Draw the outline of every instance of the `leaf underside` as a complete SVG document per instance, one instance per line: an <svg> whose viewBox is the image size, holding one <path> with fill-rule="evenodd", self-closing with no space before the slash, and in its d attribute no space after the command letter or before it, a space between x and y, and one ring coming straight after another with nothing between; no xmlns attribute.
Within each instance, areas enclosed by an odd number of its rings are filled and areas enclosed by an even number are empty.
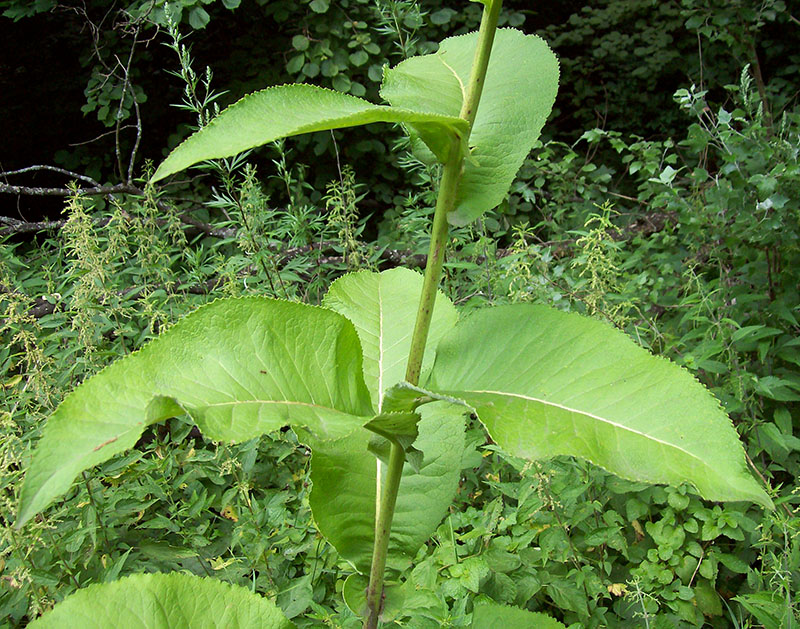
<svg viewBox="0 0 800 629"><path fill-rule="evenodd" d="M466 132L466 123L457 117L425 112L417 107L407 109L376 105L357 97L310 85L297 84L271 87L246 96L223 111L207 125L188 138L174 150L158 168L150 181L155 182L205 160L228 157L282 138L317 131L363 125L377 122L406 123L415 129L438 157L444 159L452 137L459 137Z"/></svg>
<svg viewBox="0 0 800 629"><path fill-rule="evenodd" d="M511 454L530 459L545 459L564 454L584 458L622 477L633 480L674 485L690 482L704 498L715 500L750 500L771 509L772 502L746 468L743 449L732 423L713 396L684 369L639 347L622 333L601 322L575 314L568 314L544 306L514 305L480 311L460 323L441 341L426 389L461 399L474 408L495 442Z"/></svg>
<svg viewBox="0 0 800 629"><path fill-rule="evenodd" d="M77 591L40 618L29 624L30 629L62 629L70 627L85 629L129 628L144 629L248 629L257 627L267 629L291 629L295 627L271 601L244 588L209 578L203 578L181 573L161 574L136 574L110 583L95 584Z"/></svg>
<svg viewBox="0 0 800 629"><path fill-rule="evenodd" d="M517 172L538 138L553 105L558 87L559 70L557 58L541 38L511 29L499 29L496 33L481 99L469 139L471 155L465 162L463 176L459 185L456 209L448 215L449 222L458 226L465 225L502 202ZM381 90L382 97L395 106L434 112L446 116L459 116L478 40L477 32L444 39L437 53L411 58L386 71Z"/></svg>
<svg viewBox="0 0 800 629"><path fill-rule="evenodd" d="M207 437L222 441L243 441L287 425L304 427L318 438L333 438L347 434L365 423L373 414L369 394L363 381L360 344L352 324L342 316L322 308L258 297L215 301L196 310L138 352L119 360L72 391L49 419L24 482L16 526L20 526L68 488L77 474L133 446L147 425L187 412Z"/></svg>

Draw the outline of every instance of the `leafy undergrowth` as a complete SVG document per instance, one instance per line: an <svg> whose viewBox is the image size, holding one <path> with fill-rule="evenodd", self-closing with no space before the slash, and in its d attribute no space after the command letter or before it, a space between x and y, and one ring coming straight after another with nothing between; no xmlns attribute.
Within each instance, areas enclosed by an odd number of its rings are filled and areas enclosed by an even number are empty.
<svg viewBox="0 0 800 629"><path fill-rule="evenodd" d="M800 298L800 200L799 117L790 113L767 129L746 77L730 94L738 106L711 114L701 92L679 91L678 104L696 118L682 141L649 141L600 130L588 131L575 146L546 143L527 160L507 202L473 227L453 230L454 255L447 263L445 289L463 311L491 302L541 301L609 320L655 352L676 360L716 393L740 432L755 470L775 488L779 508L772 514L742 503L717 504L700 501L688 488L653 487L622 481L585 462L565 458L531 465L509 457L486 457L495 448L477 426L471 427L458 496L450 513L407 572L404 604L395 621L412 627L469 626L476 596L546 612L581 627L790 627L800 567L794 480L800 471L800 441L796 436L800 395ZM31 240L7 240L0 251L0 396L0 501L0 627L19 627L77 588L138 572L182 570L242 585L271 598L300 626L359 627L361 621L342 605L340 593L351 570L318 535L308 509L308 452L290 430L234 446L209 442L181 417L147 429L134 449L86 474L61 501L20 531L13 530L18 487L43 423L69 389L119 356L131 352L198 305L226 295L265 294L316 304L334 279L347 269L416 264L426 245L417 226L430 214L432 171L409 156L404 163L418 190L386 213L377 228L359 217L359 175L345 168L314 206L301 174L281 170L289 197L280 211L267 202L253 168L233 162L219 166L216 197L196 215L203 228L187 227L165 199L122 197L107 205L80 197L69 200L64 228Z"/></svg>

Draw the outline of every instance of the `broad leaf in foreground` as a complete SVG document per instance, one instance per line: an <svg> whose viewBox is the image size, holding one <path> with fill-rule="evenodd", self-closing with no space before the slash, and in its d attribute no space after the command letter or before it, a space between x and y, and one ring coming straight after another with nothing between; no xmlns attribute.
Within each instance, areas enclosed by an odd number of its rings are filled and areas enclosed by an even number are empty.
<svg viewBox="0 0 800 629"><path fill-rule="evenodd" d="M377 105L357 97L310 85L298 84L271 87L246 96L223 111L207 125L192 135L175 149L158 168L151 181L155 182L205 160L228 157L282 138L318 131L363 125L376 122L407 123L413 128L440 159L446 159L452 136L459 137L466 132L466 123L457 117L425 112L417 107L406 109Z"/></svg>
<svg viewBox="0 0 800 629"><path fill-rule="evenodd" d="M350 321L328 309L258 297L214 301L186 317L140 351L117 361L73 390L50 417L23 485L20 508L15 525L20 526L67 489L77 474L133 446L147 425L187 412L208 438L224 441L243 441L287 425L302 427L319 438L335 438L363 425L373 415L369 395L363 381L361 351L357 335Z"/></svg>
<svg viewBox="0 0 800 629"><path fill-rule="evenodd" d="M383 394L388 388L404 379L419 298L423 284L423 277L419 273L403 268L396 268L379 273L364 271L343 276L334 282L323 301L323 305L347 317L354 325L361 341L365 381L372 397L374 407L380 412ZM452 303L443 293L438 291L428 337L428 349L422 369L428 368L433 361L435 347L442 335L454 326L458 319L458 315Z"/></svg>
<svg viewBox="0 0 800 629"><path fill-rule="evenodd" d="M91 585L70 595L49 612L29 624L30 629L64 629L70 627L85 629L129 628L148 629L291 629L295 627L271 601L242 587L209 578L203 578L181 573L159 574L136 574L110 583Z"/></svg>
<svg viewBox="0 0 800 629"><path fill-rule="evenodd" d="M514 305L480 311L461 322L441 341L426 389L462 399L474 408L494 441L511 454L531 459L544 459L559 455L574 455L590 461L622 477L645 482L670 484L691 483L703 497L713 500L750 500L771 509L773 503L746 468L743 448L730 421L717 400L684 369L635 345L626 335L601 322L580 315L564 313L544 306Z"/></svg>
<svg viewBox="0 0 800 629"><path fill-rule="evenodd" d="M406 567L417 551L434 532L449 508L458 486L461 459L464 448L464 407L437 402L420 407L419 435L414 445L422 454L422 462L418 472L407 462L404 468L392 526L387 566L398 570ZM369 573L374 538L376 491L378 485L379 461L368 449L371 434L366 430L359 430L344 438L326 441L312 441L311 478L313 486L309 501L319 529L343 557L362 573Z"/></svg>
<svg viewBox="0 0 800 629"><path fill-rule="evenodd" d="M475 603L474 608L471 629L495 629L499 627L511 628L550 629L565 629L565 625L550 617L545 614L532 612L511 606L485 601Z"/></svg>
<svg viewBox="0 0 800 629"><path fill-rule="evenodd" d="M465 225L502 202L517 172L538 138L555 100L559 75L558 60L541 38L511 29L501 29L496 32L481 100L469 139L471 153L465 162L455 210L448 215L448 221L455 225ZM380 95L395 106L435 112L445 116L459 116L478 41L478 32L444 39L437 53L407 59L385 73Z"/></svg>

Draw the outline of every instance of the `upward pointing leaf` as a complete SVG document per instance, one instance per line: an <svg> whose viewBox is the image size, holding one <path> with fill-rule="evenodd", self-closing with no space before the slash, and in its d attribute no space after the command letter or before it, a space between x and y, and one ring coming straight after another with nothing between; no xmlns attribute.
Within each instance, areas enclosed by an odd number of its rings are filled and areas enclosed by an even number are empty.
<svg viewBox="0 0 800 629"><path fill-rule="evenodd" d="M676 485L685 482L692 483L703 497L713 500L748 500L772 508L771 500L747 470L737 433L716 399L685 370L638 347L622 333L601 322L541 306L515 305L480 311L459 324L440 342L427 389L465 400L476 412L494 440L507 452L534 460L561 455L577 455L627 479Z"/></svg>
<svg viewBox="0 0 800 629"><path fill-rule="evenodd" d="M556 57L541 38L511 29L499 29L496 34L480 103L469 139L471 154L465 163L463 177L459 186L456 209L447 217L453 225L465 225L502 202L517 172L536 141L555 100L558 84L559 71ZM380 94L395 106L435 112L445 116L459 116L473 61L478 38L476 32L443 40L437 53L408 59L386 73Z"/></svg>
<svg viewBox="0 0 800 629"><path fill-rule="evenodd" d="M302 426L319 438L336 438L362 426L373 413L368 392L363 382L360 345L352 324L340 315L323 308L257 297L216 301L197 310L140 350L118 361L85 382L68 395L48 421L32 463L25 476L17 522L18 528L68 488L77 474L133 446L147 425L184 412L188 412L206 436L216 440L243 441L287 425Z"/></svg>
<svg viewBox="0 0 800 629"><path fill-rule="evenodd" d="M216 580L178 573L165 574L138 574L114 582L91 585L72 594L52 610L28 625L32 629L63 629L67 627L79 627L83 629L106 629L110 627L148 629L248 629L257 627L263 629L291 629L295 627L271 601L242 587Z"/></svg>
<svg viewBox="0 0 800 629"><path fill-rule="evenodd" d="M232 156L243 151L286 137L317 131L363 125L376 122L408 123L412 126L440 159L444 159L453 134L459 136L466 132L466 123L457 117L426 112L418 107L406 109L375 105L357 97L314 86L298 84L272 87L246 96L223 111L206 126L191 136L175 149L158 168L151 181L155 182L201 161Z"/></svg>
<svg viewBox="0 0 800 629"><path fill-rule="evenodd" d="M403 268L397 268L378 273L365 271L343 276L333 284L324 299L323 305L347 317L354 325L361 341L365 380L373 401L373 406L379 410L384 392L404 379L405 372L419 299L422 290L423 278L419 273ZM428 338L428 346L432 349L426 352L423 368L431 366L434 354L432 350L444 333L455 325L458 315L452 303L440 290L437 295Z"/></svg>

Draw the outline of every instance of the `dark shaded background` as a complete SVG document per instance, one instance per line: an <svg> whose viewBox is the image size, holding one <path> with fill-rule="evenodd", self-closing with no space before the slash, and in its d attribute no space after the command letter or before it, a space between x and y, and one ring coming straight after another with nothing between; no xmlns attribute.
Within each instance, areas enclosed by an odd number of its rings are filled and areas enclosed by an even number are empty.
<svg viewBox="0 0 800 629"><path fill-rule="evenodd" d="M687 28L680 4L606 0L599 2L538 3L534 12L527 1L507 1L504 10L525 12L524 31L542 33L562 59L562 85L554 113L545 135L572 142L585 129L599 126L648 137L680 134L687 121L672 103L672 92L702 79L725 98L720 86L735 80L743 64L749 62L734 45L721 40L704 42L704 67L699 64L697 32ZM9 171L35 164L54 164L89 175L106 184L120 180L114 173L114 137L93 113L83 114L84 91L92 71L92 33L84 17L67 5L17 20L0 17L0 138L0 171ZM301 12L280 22L269 7L245 0L234 12L217 3L205 6L212 18L206 29L193 31L187 23L181 29L189 33L195 70L212 67L215 87L229 90L223 105L258 87L294 80L285 71L293 36L310 28ZM137 175L145 158L158 163L168 148L188 132L192 116L171 106L180 101L182 84L164 70L177 68L175 54L164 45L166 34L161 32L153 41L139 47L133 66L133 79L148 97L142 105L143 135L137 162ZM769 68L765 80L791 72L795 30L776 23L761 25L753 52L761 57L761 68ZM0 214L32 220L61 213L62 200L54 197L18 197L0 194ZM114 34L113 2L88 2L87 15L107 29L102 45L126 51L124 37ZM64 186L64 176L44 172L6 181L29 186ZM360 160L369 169L373 163L356 152L345 156L358 168ZM133 130L122 131L124 143L133 140ZM422 2L434 12L440 3Z"/></svg>

